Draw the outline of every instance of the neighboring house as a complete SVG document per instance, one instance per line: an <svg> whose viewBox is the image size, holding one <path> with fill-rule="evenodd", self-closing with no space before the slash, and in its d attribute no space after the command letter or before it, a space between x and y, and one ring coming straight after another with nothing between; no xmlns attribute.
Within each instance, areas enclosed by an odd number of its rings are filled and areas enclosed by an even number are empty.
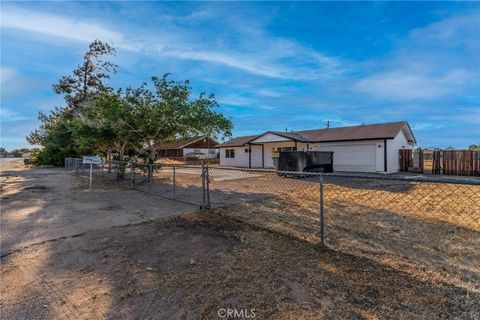
<svg viewBox="0 0 480 320"><path fill-rule="evenodd" d="M269 131L258 135L238 137L217 146L220 150L220 165L227 166L257 168L274 168L273 157L280 151L333 151L333 163L334 171L361 172L399 172L399 149L415 149L416 139L407 121L397 122L322 129L285 132Z"/></svg>
<svg viewBox="0 0 480 320"><path fill-rule="evenodd" d="M161 158L191 158L195 157L204 159L205 158L218 158L219 149L215 146L219 143L210 138L206 137L195 138L179 139L174 142L161 144L159 148L158 155Z"/></svg>

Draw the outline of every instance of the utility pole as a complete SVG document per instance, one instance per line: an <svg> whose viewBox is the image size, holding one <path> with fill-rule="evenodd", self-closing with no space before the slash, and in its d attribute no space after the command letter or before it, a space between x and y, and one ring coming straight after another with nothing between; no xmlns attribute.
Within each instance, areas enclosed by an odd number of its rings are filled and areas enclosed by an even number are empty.
<svg viewBox="0 0 480 320"><path fill-rule="evenodd" d="M329 129L330 127L330 120L327 120L326 123L326 128Z"/></svg>

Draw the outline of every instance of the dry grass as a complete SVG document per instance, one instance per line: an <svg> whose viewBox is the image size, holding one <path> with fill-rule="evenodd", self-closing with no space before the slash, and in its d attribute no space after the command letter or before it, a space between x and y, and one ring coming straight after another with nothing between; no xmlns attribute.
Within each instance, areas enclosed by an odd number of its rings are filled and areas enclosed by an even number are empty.
<svg viewBox="0 0 480 320"><path fill-rule="evenodd" d="M318 248L247 224L226 219L210 213L194 213L175 218L88 232L81 237L63 239L9 256L3 266L5 284L2 288L2 310L5 318L85 319L218 319L217 310L221 308L256 309L257 319L421 319L474 318L478 316L480 294L440 281L419 278L401 270L386 267L369 259L360 258L335 250ZM21 281L14 281L21 274Z"/></svg>
<svg viewBox="0 0 480 320"><path fill-rule="evenodd" d="M368 258L394 268L414 274L418 277L445 281L480 293L480 230L480 186L455 185L431 183L411 183L377 180L350 182L342 180L326 182L324 190L325 198L325 240L329 248ZM290 190L264 200L249 202L241 206L223 208L221 211L229 216L312 243L319 243L319 186L309 182L303 182L305 186L294 191Z"/></svg>
<svg viewBox="0 0 480 320"><path fill-rule="evenodd" d="M326 181L324 188L325 216L325 241L329 248L367 258L396 269L409 272L423 278L440 280L480 292L480 251L476 250L480 245L480 186L476 186L436 183L421 183L388 180L331 178ZM249 173L217 169L211 171L211 194L212 204L219 212L254 225L315 244L319 243L319 204L320 192L317 178L297 179L282 178L272 173ZM201 182L199 169L176 170L177 199L201 203ZM155 173L154 184L138 184L143 188L164 195L172 195L172 172L165 170Z"/></svg>
<svg viewBox="0 0 480 320"><path fill-rule="evenodd" d="M159 164L170 165L185 165L185 161L178 160L167 158L160 158L155 162Z"/></svg>
<svg viewBox="0 0 480 320"><path fill-rule="evenodd" d="M226 206L218 209L222 216L206 212L88 231L74 237L63 237L18 251L2 258L2 280L0 306L4 318L85 319L214 319L219 308L256 308L258 319L477 319L480 315L480 265L478 218L478 187L451 187L441 184L395 183L368 179L327 181L325 188L325 204L326 248L319 249L319 183L313 179L285 179L272 174L252 175L238 173L230 176L214 172L211 178L213 204ZM159 212L167 212L180 203L171 201L157 202L139 192L127 191L129 180L115 181L114 173L94 182L95 192L84 192L84 196L78 197L79 189L58 188L74 196L62 208L71 210L72 205L88 204L91 212L105 216L104 188L116 196L110 211L119 217L137 210L129 206L148 206ZM198 173L185 171L177 175L179 191L189 187L186 199L199 194ZM155 182L148 188L165 195L172 190L171 172L155 173ZM87 178L81 177L78 188L85 189ZM53 198L66 198L64 193L49 195ZM129 210L111 209L120 204ZM92 224L90 215L84 219ZM55 175L47 175L53 179L60 179Z"/></svg>
<svg viewBox="0 0 480 320"><path fill-rule="evenodd" d="M431 173L431 172L433 168L433 160L430 160L424 159L424 172L427 173Z"/></svg>

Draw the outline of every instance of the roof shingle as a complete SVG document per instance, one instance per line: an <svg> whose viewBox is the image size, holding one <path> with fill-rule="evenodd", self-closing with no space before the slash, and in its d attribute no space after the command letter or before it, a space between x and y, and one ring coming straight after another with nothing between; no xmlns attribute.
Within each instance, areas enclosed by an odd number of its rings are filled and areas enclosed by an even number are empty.
<svg viewBox="0 0 480 320"><path fill-rule="evenodd" d="M400 122L381 123L377 124L361 125L336 128L329 128L286 132L272 131L267 131L290 139L302 142L322 142L345 141L365 140L376 139L389 139L394 138L405 125L409 126L407 121L398 121ZM225 143L217 145L217 147L227 147L242 146L265 134L265 133L259 135L245 136L235 138ZM414 140L413 133L411 138Z"/></svg>
<svg viewBox="0 0 480 320"><path fill-rule="evenodd" d="M311 130L298 131L297 133L299 134L307 140L311 142L347 141L352 140L360 140L377 139L394 138L407 122L405 120L400 122L382 123L378 124L362 125L337 128L330 128Z"/></svg>

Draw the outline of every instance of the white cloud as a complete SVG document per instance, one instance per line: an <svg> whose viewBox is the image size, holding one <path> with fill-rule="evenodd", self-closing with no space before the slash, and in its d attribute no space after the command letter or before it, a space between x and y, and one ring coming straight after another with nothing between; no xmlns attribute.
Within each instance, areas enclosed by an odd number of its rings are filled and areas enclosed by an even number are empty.
<svg viewBox="0 0 480 320"><path fill-rule="evenodd" d="M16 112L8 108L0 107L0 118L2 122L9 122L14 121L25 120L29 118L24 116L23 116Z"/></svg>
<svg viewBox="0 0 480 320"><path fill-rule="evenodd" d="M275 98L278 97L282 96L283 93L279 91L275 90L265 89L260 89L256 91L258 92L258 94L262 96Z"/></svg>
<svg viewBox="0 0 480 320"><path fill-rule="evenodd" d="M44 35L51 38L62 38L75 41L88 42L97 39L113 43L116 47L154 56L205 62L225 66L252 74L271 78L288 79L321 80L338 73L340 64L338 60L315 51L289 39L269 35L261 23L251 24L247 27L244 23L228 25L228 34L205 31L201 28L195 28L195 21L207 19L218 20L226 13L204 10L199 10L197 14L187 15L188 25L177 25L179 19L163 17L164 25L160 29L146 32L130 29L122 33L115 28L109 28L97 21L45 12L38 12L12 7L5 7L2 12L1 27Z"/></svg>
<svg viewBox="0 0 480 320"><path fill-rule="evenodd" d="M253 106L259 102L255 99L234 94L228 94L221 96L217 97L218 102L221 104L236 106Z"/></svg>
<svg viewBox="0 0 480 320"><path fill-rule="evenodd" d="M15 77L16 71L14 68L6 66L1 66L0 69L0 83L2 87L12 80Z"/></svg>
<svg viewBox="0 0 480 320"><path fill-rule="evenodd" d="M422 28L412 30L409 35L409 40L420 46L427 46L438 45L444 47L450 47L463 46L469 48L473 48L478 51L480 47L479 32L480 11L474 10L462 15L458 15L446 18L437 22L432 23Z"/></svg>
<svg viewBox="0 0 480 320"><path fill-rule="evenodd" d="M284 69L266 65L260 65L251 60L248 60L236 57L233 55L227 54L220 52L191 50L176 48L174 49L160 49L159 54L169 57L180 59L194 60L222 64L237 69L251 73L274 78L286 78L290 77Z"/></svg>
<svg viewBox="0 0 480 320"><path fill-rule="evenodd" d="M7 28L19 30L27 32L37 33L52 37L57 37L77 41L86 42L90 42L96 39L111 42L118 46L132 49L133 46L124 44L123 35L117 31L111 30L95 22L71 17L47 13L43 13L15 8L4 7L2 10L2 18L0 24L2 28Z"/></svg>
<svg viewBox="0 0 480 320"><path fill-rule="evenodd" d="M357 91L368 94L374 97L399 100L427 99L436 98L440 98L462 89L465 84L472 80L472 75L464 70L452 70L440 75L419 72L414 68L408 68L405 70L396 70L372 75L364 78L354 84L353 88Z"/></svg>
<svg viewBox="0 0 480 320"><path fill-rule="evenodd" d="M368 61L369 65L375 68L360 79L352 83L351 88L355 91L363 93L375 98L391 100L404 101L420 99L437 100L447 97L462 96L464 92L474 92L479 90L480 64L478 57L478 50L471 50L471 46L478 46L480 42L480 35L478 31L478 22L474 23L474 16L480 22L480 14L476 12L447 18L412 31L406 40L400 43L400 47L385 58Z"/></svg>

